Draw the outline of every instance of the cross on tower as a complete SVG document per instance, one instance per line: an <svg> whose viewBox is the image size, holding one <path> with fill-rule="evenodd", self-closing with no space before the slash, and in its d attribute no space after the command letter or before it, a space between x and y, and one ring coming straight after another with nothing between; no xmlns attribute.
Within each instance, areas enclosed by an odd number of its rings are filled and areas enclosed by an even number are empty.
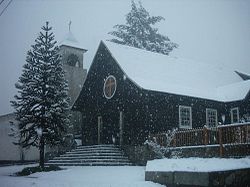
<svg viewBox="0 0 250 187"><path fill-rule="evenodd" d="M71 29L71 25L72 23L70 19L69 26L69 33Z"/></svg>

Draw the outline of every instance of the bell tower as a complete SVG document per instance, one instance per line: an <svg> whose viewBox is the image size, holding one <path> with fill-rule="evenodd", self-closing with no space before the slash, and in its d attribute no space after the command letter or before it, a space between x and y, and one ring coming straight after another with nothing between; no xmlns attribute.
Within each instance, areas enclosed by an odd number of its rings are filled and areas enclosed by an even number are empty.
<svg viewBox="0 0 250 187"><path fill-rule="evenodd" d="M65 73L65 77L68 83L69 91L68 89L68 94L70 98L70 107L72 107L75 101L80 93L81 90L87 74L87 70L83 68L84 53L88 51L82 47L81 46L75 38L70 29L71 23L70 21L69 26L69 31L62 41L59 45L60 49L60 53L62 57L62 62ZM81 113L76 111L71 111L71 114L70 125L73 126L73 133L76 135L81 134L81 128L82 120Z"/></svg>

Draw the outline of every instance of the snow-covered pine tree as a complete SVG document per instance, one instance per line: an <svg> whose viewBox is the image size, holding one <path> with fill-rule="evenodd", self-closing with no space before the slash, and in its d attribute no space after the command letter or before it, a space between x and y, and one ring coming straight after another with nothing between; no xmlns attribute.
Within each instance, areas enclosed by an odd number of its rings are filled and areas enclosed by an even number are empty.
<svg viewBox="0 0 250 187"><path fill-rule="evenodd" d="M163 17L159 16L150 16L148 11L142 6L141 2L139 2L139 7L137 7L134 1L132 1L131 10L126 16L126 25L118 24L113 27L118 30L107 33L116 37L110 40L111 41L120 44L132 46L138 48L145 49L151 51L168 55L173 49L178 47L178 44L171 42L168 37L158 33L158 29L152 26L164 19Z"/></svg>
<svg viewBox="0 0 250 187"><path fill-rule="evenodd" d="M45 145L55 145L61 142L63 136L66 131L69 120L68 114L69 108L69 100L67 92L68 88L67 82L65 80L58 46L56 46L56 42L54 39L54 35L52 31L52 27L49 27L49 23L46 21L46 25L41 28L42 30L35 41L35 45L31 45L32 49L27 54L26 63L23 67L23 72L15 86L19 90L17 95L15 95L15 100L11 102L15 110L16 118L19 122L19 131L21 138L20 143L22 147L35 146L39 148L40 154L40 167L44 168L44 149Z"/></svg>

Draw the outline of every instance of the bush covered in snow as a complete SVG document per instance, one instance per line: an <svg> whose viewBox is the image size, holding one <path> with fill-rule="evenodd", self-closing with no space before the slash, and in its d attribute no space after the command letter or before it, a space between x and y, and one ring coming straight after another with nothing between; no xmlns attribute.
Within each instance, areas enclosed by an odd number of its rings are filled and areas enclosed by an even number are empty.
<svg viewBox="0 0 250 187"><path fill-rule="evenodd" d="M156 137L149 137L149 139L144 142L146 143L143 143L149 147L149 149L150 149L154 152L156 156L155 157L156 159L160 158L171 157L179 157L179 152L177 151L170 151L170 146L172 141L173 141L176 131L179 129L175 128L171 130L166 131L168 132L166 134L165 132L166 139L165 146L162 146L157 142Z"/></svg>
<svg viewBox="0 0 250 187"><path fill-rule="evenodd" d="M46 166L43 168L39 167L41 166L31 167L27 167L25 168L21 171L16 173L16 176L25 176L38 172L46 172L53 171L62 170L59 166L51 165L50 166Z"/></svg>

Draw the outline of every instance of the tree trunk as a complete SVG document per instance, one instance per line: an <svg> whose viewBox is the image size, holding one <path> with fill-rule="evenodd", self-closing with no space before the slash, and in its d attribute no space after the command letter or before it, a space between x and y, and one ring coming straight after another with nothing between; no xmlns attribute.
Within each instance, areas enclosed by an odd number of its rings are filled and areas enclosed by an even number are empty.
<svg viewBox="0 0 250 187"><path fill-rule="evenodd" d="M39 164L42 170L44 169L44 139L42 135L40 142L39 150L40 152L40 160Z"/></svg>

